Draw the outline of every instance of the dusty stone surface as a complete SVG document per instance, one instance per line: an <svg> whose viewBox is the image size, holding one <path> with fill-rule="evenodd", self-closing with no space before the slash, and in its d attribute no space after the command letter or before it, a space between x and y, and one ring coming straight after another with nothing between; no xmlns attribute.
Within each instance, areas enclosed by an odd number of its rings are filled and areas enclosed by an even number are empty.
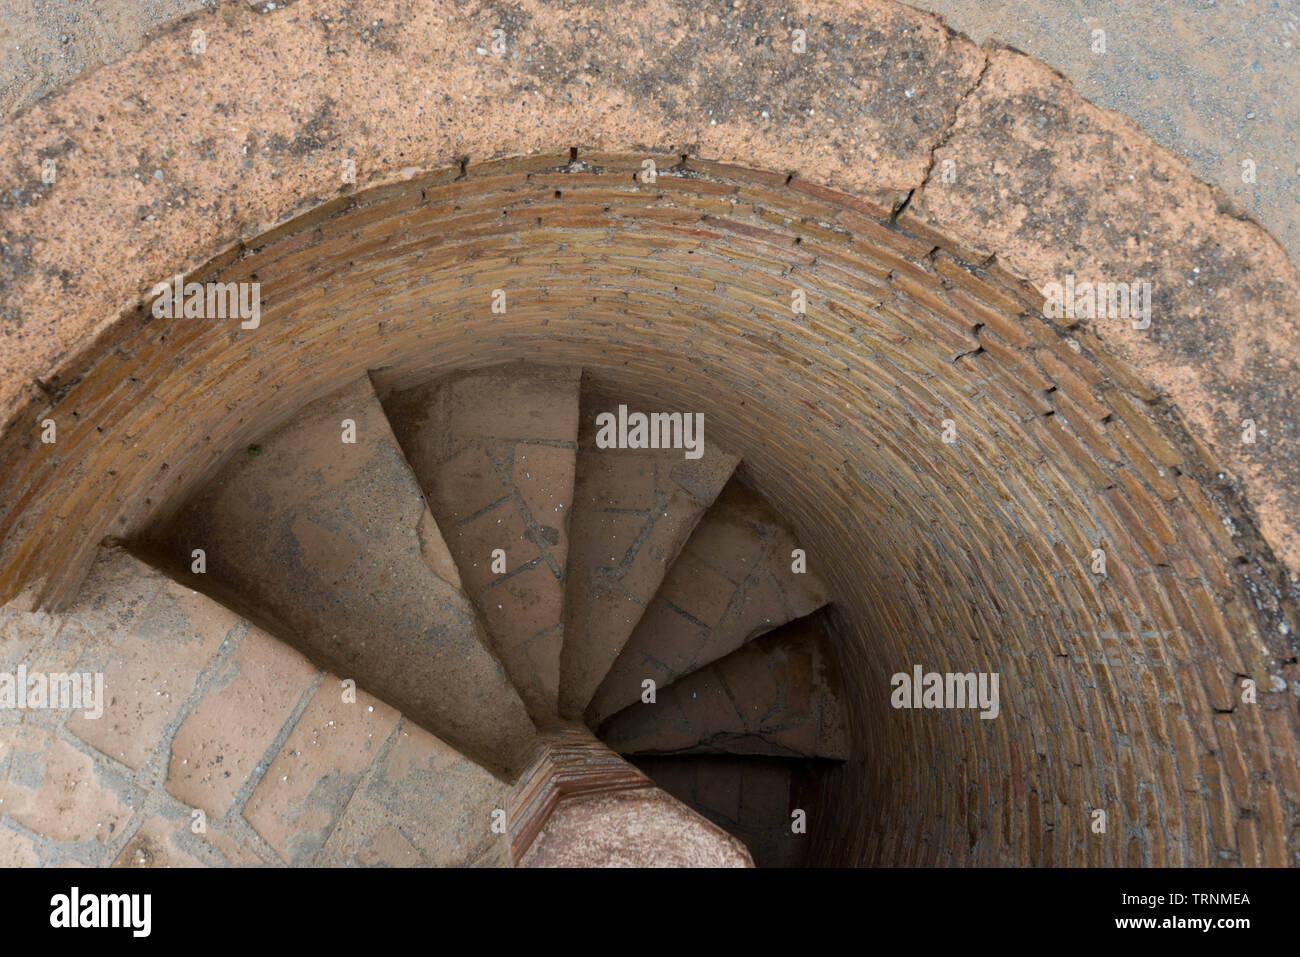
<svg viewBox="0 0 1300 957"><path fill-rule="evenodd" d="M499 662L492 654L468 598L434 569L445 560L443 540L433 538L424 498L403 456L368 380L363 379L336 395L303 409L293 422L249 450L239 450L209 492L154 533L147 548L186 582L230 598L312 658L395 705L447 741L505 775L518 769L535 731ZM206 572L195 575L190 557L195 549L205 550Z"/></svg>
<svg viewBox="0 0 1300 957"><path fill-rule="evenodd" d="M242 815L266 842L290 865L306 865L313 861L347 810L359 781L395 729L401 714L364 692L358 692L355 702L344 700L340 681L323 681L248 800Z"/></svg>
<svg viewBox="0 0 1300 957"><path fill-rule="evenodd" d="M508 866L507 843L490 829L492 810L504 806L506 784L359 688L354 703L343 703L341 679L312 667L298 652L120 550L103 551L76 607L59 617L0 609L0 647L6 671L104 670L104 716L88 719L82 712L0 709L0 864L7 866L107 866L135 868L310 865L315 866ZM164 721L148 699L168 701ZM192 827L199 811L205 815L201 832Z"/></svg>
<svg viewBox="0 0 1300 957"><path fill-rule="evenodd" d="M247 623L200 599L123 552L106 550L96 563L79 603L57 619L3 609L5 670L104 672L103 716L90 719L84 710L0 710L0 860L8 866L107 865L141 867L256 865L269 861L255 839L221 815L213 815L204 834L191 831L191 808L171 794L164 781L174 738L215 675L229 664L228 653L244 636Z"/></svg>
<svg viewBox="0 0 1300 957"><path fill-rule="evenodd" d="M166 785L173 796L217 819L226 813L299 702L318 678L318 670L300 653L256 628L245 635L224 673L219 675L173 736Z"/></svg>
<svg viewBox="0 0 1300 957"><path fill-rule="evenodd" d="M212 5L214 0L131 0L127 2L102 3L95 0L67 0L54 4L33 4L17 0L0 4L0 111L9 116L30 105L33 101L81 73L115 61L139 47L171 21L187 13Z"/></svg>
<svg viewBox="0 0 1300 957"><path fill-rule="evenodd" d="M358 784L343 816L326 843L315 866L511 866L505 837L492 832L494 811L505 807L507 787L504 783L405 718L398 725L385 753L378 758Z"/></svg>
<svg viewBox="0 0 1300 957"><path fill-rule="evenodd" d="M1007 44L1061 71L1088 101L1131 118L1158 143L1185 158L1197 178L1220 187L1282 242L1294 263L1300 260L1300 167L1296 162L1296 145L1300 138L1300 114L1296 109L1296 53L1300 45L1300 10L1287 3L1148 4L1114 0L1101 8L1090 0L917 0L910 5L942 15L950 26L982 43L989 40ZM1256 181L1246 183L1242 163L1249 159L1257 163ZM1094 50L1094 30L1104 30L1106 51Z"/></svg>
<svg viewBox="0 0 1300 957"><path fill-rule="evenodd" d="M600 726L601 739L621 754L675 754L714 753L845 760L850 754L842 697L842 682L829 640L819 617L813 614L755 639L711 665L700 668L659 690L654 704L635 702Z"/></svg>
<svg viewBox="0 0 1300 957"><path fill-rule="evenodd" d="M593 727L640 698L643 680L652 679L661 688L727 655L761 634L816 611L826 603L830 594L817 570L818 556L805 553L802 573L793 571L795 551L802 542L761 497L735 480L727 484L695 529L671 567L645 613L602 682L585 714Z"/></svg>
<svg viewBox="0 0 1300 957"><path fill-rule="evenodd" d="M1222 4L1172 10L1125 3L1102 16L1084 0L920 0L909 5L942 15L950 26L982 43L987 39L1004 42L1061 70L1090 101L1130 117L1159 143L1186 158L1199 179L1222 186L1238 203L1282 240L1295 262L1300 245L1300 171L1291 160L1297 133L1292 101L1278 94L1292 83L1300 15L1279 5ZM3 0L0 11L0 111L11 115L77 73L126 56L177 15L213 6L218 0L64 0L56 6L33 7L24 0ZM252 9L271 12L287 6L288 0L244 0ZM1255 183L1242 183L1242 160L1256 160L1260 174ZM1092 30L1105 27L1108 47L1104 54L1092 49Z"/></svg>

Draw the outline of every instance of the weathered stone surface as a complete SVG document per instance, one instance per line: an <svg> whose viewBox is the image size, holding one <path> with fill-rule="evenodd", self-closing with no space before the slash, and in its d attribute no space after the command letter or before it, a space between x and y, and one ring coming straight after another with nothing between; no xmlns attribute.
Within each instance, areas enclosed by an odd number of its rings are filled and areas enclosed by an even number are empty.
<svg viewBox="0 0 1300 957"><path fill-rule="evenodd" d="M505 809L507 788L505 784L405 718L398 725L387 746L357 786L315 865L320 866L510 866L505 836L493 831L493 811Z"/></svg>
<svg viewBox="0 0 1300 957"><path fill-rule="evenodd" d="M165 786L175 797L213 817L220 817L231 807L239 791L257 770L259 763L302 698L317 679L319 670L298 652L258 629L249 629L228 663L214 675L201 699L178 728L171 744L171 754Z"/></svg>
<svg viewBox="0 0 1300 957"><path fill-rule="evenodd" d="M97 764L93 756L57 738L54 734L31 725L0 728L0 751L7 774L0 782L0 803L4 816L49 841L62 843L97 842L106 845L130 818L132 805L138 799L126 778L112 769Z"/></svg>
<svg viewBox="0 0 1300 957"><path fill-rule="evenodd" d="M105 694L108 698L102 718L91 718L84 712L75 712L67 719L67 730L106 755L139 771L167 738L171 726L199 684L200 676L239 621L239 616L158 573L123 555L117 561L137 571L134 586L127 580L117 579L125 595L153 592L153 596L129 630L108 650L102 648L97 656L86 647L78 657L78 669L103 670Z"/></svg>
<svg viewBox="0 0 1300 957"><path fill-rule="evenodd" d="M460 749L504 773L519 766L535 731L498 661L488 649L473 608L456 581L443 578L439 571L448 565L446 548L368 382L364 380L303 410L294 421L255 446L256 454L241 450L200 500L193 502L151 546L160 557L179 566L177 573L196 587L212 588L247 611L277 625L278 633L313 660L382 697ZM189 571L189 556L197 547L206 550L207 572L199 576ZM355 429L355 443L344 442L349 422Z"/></svg>
<svg viewBox="0 0 1300 957"><path fill-rule="evenodd" d="M815 611L827 601L829 593L816 569L818 557L805 555L805 572L793 572L793 553L801 542L761 498L735 480L727 485L696 528L586 710L588 719L594 726L640 698L644 680L651 679L661 688L727 655L759 635Z"/></svg>
<svg viewBox="0 0 1300 957"><path fill-rule="evenodd" d="M578 373L534 368L481 371L390 395L383 404L408 462L420 482L468 593L486 622L489 640L534 720L545 721L557 715L564 590L578 427ZM500 548L504 572L493 571L494 553Z"/></svg>
<svg viewBox="0 0 1300 957"><path fill-rule="evenodd" d="M274 862L260 856L222 825L208 822L202 834L193 832L191 815L183 807L170 807L146 819L126 843L110 866L122 868L165 868L186 867L265 866Z"/></svg>
<svg viewBox="0 0 1300 957"><path fill-rule="evenodd" d="M841 700L841 681L826 632L817 616L807 617L763 635L723 658L658 689L655 704L632 703L600 726L601 739L621 754L708 753L837 759L849 758L844 709Z"/></svg>
<svg viewBox="0 0 1300 957"><path fill-rule="evenodd" d="M0 710L0 865L11 866L91 865L125 867L301 865L401 866L508 865L505 838L492 832L492 811L505 805L506 784L361 689L346 688L336 675L323 674L292 648L121 550L104 550L78 602L54 630L44 615L3 611L10 669L106 671L104 716L96 719L79 712Z"/></svg>
<svg viewBox="0 0 1300 957"><path fill-rule="evenodd" d="M242 815L283 860L295 866L312 863L344 813L364 773L378 757L401 717L396 711L361 691L353 702L345 701L342 682L332 677L323 682L247 802Z"/></svg>

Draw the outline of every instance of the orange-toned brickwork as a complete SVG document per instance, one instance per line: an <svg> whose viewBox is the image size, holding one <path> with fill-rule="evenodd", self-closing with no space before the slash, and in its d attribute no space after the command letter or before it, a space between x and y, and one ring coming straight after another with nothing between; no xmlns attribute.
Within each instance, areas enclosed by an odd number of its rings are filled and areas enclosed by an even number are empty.
<svg viewBox="0 0 1300 957"><path fill-rule="evenodd" d="M1273 684L1287 679L1263 555L1241 564L1252 541L1247 516L1214 489L1215 464L1130 370L1086 332L1054 329L1032 289L957 258L821 190L815 198L777 175L685 159L642 184L640 156L554 155L454 169L352 200L203 275L262 284L264 305L259 329L126 318L57 403L77 416L57 448L9 458L29 547L8 576L77 565L104 535L126 536L204 482L228 449L240 448L342 379L368 367L395 387L450 370L522 358L578 368L619 393L705 411L713 438L743 457L745 472L794 524L836 600L858 758L825 785L873 795L842 804L830 827L841 859L869 863L1287 863L1288 820L1296 803L1294 706ZM926 719L888 709L888 675L912 665L1001 672L1008 704L996 723L958 712ZM1107 808L1118 821L1103 840L1088 840L1087 808ZM1262 688L1259 705L1238 704L1242 675ZM506 289L508 312L490 312L495 288ZM806 291L806 313L791 312L792 288ZM1106 575L1090 570L1095 548L1107 552ZM41 517L55 487L58 519ZM955 424L956 441L942 441L945 419Z"/></svg>

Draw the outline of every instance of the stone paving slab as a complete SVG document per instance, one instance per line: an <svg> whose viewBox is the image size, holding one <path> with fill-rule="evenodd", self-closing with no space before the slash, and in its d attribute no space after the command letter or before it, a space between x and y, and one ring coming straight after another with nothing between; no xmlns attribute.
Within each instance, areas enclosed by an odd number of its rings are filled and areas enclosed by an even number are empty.
<svg viewBox="0 0 1300 957"><path fill-rule="evenodd" d="M301 654L229 611L118 549L101 553L78 603L61 619L0 606L0 645L9 672L23 665L29 674L57 667L104 672L105 714L95 719L77 710L0 710L0 866L202 867L312 865L396 866L435 865L509 866L504 838L492 832L492 810L504 806L507 785L381 702L312 666ZM123 660L151 659L156 666L122 673L113 666ZM142 706L151 697L172 699L162 713ZM97 619L104 629L93 633L81 624Z"/></svg>

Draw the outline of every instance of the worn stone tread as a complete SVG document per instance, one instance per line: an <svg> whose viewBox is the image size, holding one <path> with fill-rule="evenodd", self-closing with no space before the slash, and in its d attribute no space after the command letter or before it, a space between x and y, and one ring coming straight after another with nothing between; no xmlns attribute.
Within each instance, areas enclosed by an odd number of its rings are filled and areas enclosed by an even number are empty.
<svg viewBox="0 0 1300 957"><path fill-rule="evenodd" d="M658 690L655 704L633 703L607 720L600 729L601 737L610 747L624 754L721 753L846 760L849 756L837 665L820 616L814 615L794 621L762 636L721 659Z"/></svg>
<svg viewBox="0 0 1300 957"><path fill-rule="evenodd" d="M291 421L258 443L255 454L241 450L197 499L184 508L167 529L149 539L151 551L173 564L182 580L198 589L214 589L243 613L266 620L277 634L321 666L352 679L452 746L499 773L513 773L531 744L535 729L498 660L494 657L439 530L365 377L337 393L305 406ZM196 547L206 550L207 572L201 575L190 572L190 555ZM355 423L355 445L342 441L347 421Z"/></svg>
<svg viewBox="0 0 1300 957"><path fill-rule="evenodd" d="M457 564L465 590L480 611L491 644L535 721L546 721L557 714L563 620L564 576L567 560L578 423L580 374L534 366L489 369L450 377L390 395L383 401L391 424ZM494 551L502 550L505 572L494 571Z"/></svg>
<svg viewBox="0 0 1300 957"><path fill-rule="evenodd" d="M732 652L759 635L815 611L827 602L829 592L815 571L815 555L807 559L814 564L802 573L792 572L792 552L800 545L795 535L755 492L733 479L700 522L595 695L587 711L587 719L596 724L639 699L645 679L653 679L660 688Z"/></svg>

